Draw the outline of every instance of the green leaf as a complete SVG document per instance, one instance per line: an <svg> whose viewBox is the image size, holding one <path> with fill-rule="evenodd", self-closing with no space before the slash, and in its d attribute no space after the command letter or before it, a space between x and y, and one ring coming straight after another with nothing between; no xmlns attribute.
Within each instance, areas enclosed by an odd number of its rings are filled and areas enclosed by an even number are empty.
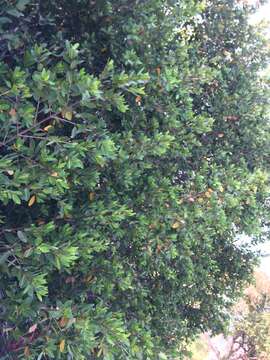
<svg viewBox="0 0 270 360"><path fill-rule="evenodd" d="M21 12L14 8L7 10L7 14L8 14L17 18L23 16L23 14Z"/></svg>
<svg viewBox="0 0 270 360"><path fill-rule="evenodd" d="M18 232L17 230L17 235L20 240L25 243L29 242L28 241L27 237L26 237L25 233L19 230Z"/></svg>
<svg viewBox="0 0 270 360"><path fill-rule="evenodd" d="M24 11L27 4L28 5L30 2L30 0L19 0L16 4L16 8L20 11Z"/></svg>

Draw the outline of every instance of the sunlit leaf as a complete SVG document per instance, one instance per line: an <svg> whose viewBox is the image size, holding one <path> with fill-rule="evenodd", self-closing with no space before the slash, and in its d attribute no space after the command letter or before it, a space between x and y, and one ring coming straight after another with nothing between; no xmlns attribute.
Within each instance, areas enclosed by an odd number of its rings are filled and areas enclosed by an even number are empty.
<svg viewBox="0 0 270 360"><path fill-rule="evenodd" d="M31 196L31 197L28 202L28 206L30 207L33 206L36 201L36 196L35 195Z"/></svg>

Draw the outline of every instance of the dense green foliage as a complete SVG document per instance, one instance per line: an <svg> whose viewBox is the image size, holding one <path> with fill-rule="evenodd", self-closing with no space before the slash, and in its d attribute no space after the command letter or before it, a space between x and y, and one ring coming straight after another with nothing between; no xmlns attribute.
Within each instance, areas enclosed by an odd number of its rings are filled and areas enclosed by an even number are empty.
<svg viewBox="0 0 270 360"><path fill-rule="evenodd" d="M185 340L203 330L218 331L224 322L227 307L250 276L254 259L251 249L236 241L238 235L245 234L260 239L262 226L267 220L269 125L267 121L267 85L259 74L268 59L267 47L262 35L248 24L249 8L234 0L202 2L193 0L20 0L2 1L0 11L0 208L1 328L0 347L1 359L107 359L172 359L183 356Z"/></svg>

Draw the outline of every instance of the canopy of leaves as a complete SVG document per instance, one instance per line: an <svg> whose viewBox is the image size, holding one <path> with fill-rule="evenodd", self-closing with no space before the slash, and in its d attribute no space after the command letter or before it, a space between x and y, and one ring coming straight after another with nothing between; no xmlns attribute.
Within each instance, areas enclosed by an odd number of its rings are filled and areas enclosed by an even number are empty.
<svg viewBox="0 0 270 360"><path fill-rule="evenodd" d="M262 33L248 25L249 7L233 0L201 2L194 0L11 0L2 0L0 11L0 211L1 324L0 351L2 359L60 359L148 360L182 358L186 340L203 330L219 331L226 317L226 308L249 278L255 261L251 249L236 240L240 234L252 235L255 240L262 238L261 230L267 222L269 183L267 172L269 159L268 86L259 73L270 57Z"/></svg>

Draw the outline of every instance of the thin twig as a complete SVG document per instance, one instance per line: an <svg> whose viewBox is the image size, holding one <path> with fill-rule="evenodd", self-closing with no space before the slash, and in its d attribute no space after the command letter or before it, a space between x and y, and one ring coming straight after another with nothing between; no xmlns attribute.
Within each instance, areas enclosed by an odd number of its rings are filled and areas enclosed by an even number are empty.
<svg viewBox="0 0 270 360"><path fill-rule="evenodd" d="M32 130L33 130L38 127L42 124L58 115L62 114L60 113L62 112L58 112L53 115L51 114L42 120L30 127L22 131L17 135L10 138L8 141L4 142L1 143L0 146L5 146L12 142L12 141L17 139L19 135L20 136L21 136ZM81 101L80 100L76 102L71 106L74 107L79 104L80 104Z"/></svg>
<svg viewBox="0 0 270 360"><path fill-rule="evenodd" d="M37 121L37 119L39 111L40 102L40 98L39 97L38 102L36 108L35 116L34 121L35 124Z"/></svg>
<svg viewBox="0 0 270 360"><path fill-rule="evenodd" d="M18 137L32 138L35 139L42 139L42 140L46 139L45 135L44 137L40 136L30 135L18 135Z"/></svg>
<svg viewBox="0 0 270 360"><path fill-rule="evenodd" d="M74 122L73 122L69 120L67 120L63 118L56 116L51 117L54 119L56 119L62 121L66 123L72 124L72 125L76 126L79 124Z"/></svg>
<svg viewBox="0 0 270 360"><path fill-rule="evenodd" d="M43 123L49 120L50 120L51 116L49 116L47 117L31 127L24 130L17 135L12 137L7 141L5 143L1 143L0 146L6 146L14 140L16 140L18 137L19 136L21 136L27 133L27 132L32 130L39 126Z"/></svg>
<svg viewBox="0 0 270 360"><path fill-rule="evenodd" d="M9 93L11 90L8 90L0 94L0 97L5 95Z"/></svg>

